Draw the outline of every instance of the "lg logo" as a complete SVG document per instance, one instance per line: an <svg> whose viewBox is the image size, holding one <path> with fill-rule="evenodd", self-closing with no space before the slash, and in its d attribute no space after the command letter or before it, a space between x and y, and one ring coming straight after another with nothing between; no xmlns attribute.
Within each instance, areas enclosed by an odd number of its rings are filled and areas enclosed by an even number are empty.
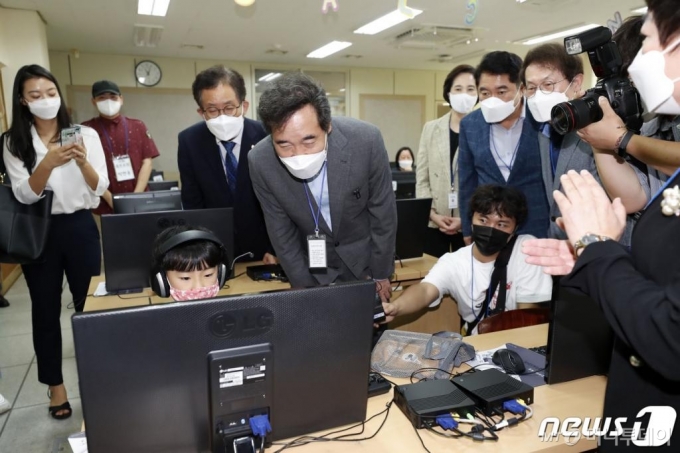
<svg viewBox="0 0 680 453"><path fill-rule="evenodd" d="M168 228L172 226L181 226L186 225L186 220L181 218L176 219L168 218L162 218L158 219L157 224L160 229L164 229Z"/></svg>
<svg viewBox="0 0 680 453"><path fill-rule="evenodd" d="M261 334L269 331L273 323L273 314L269 309L257 307L259 308L246 309L230 312L221 312L211 317L208 322L210 332L214 335L221 338L233 337L233 338L253 336Z"/></svg>

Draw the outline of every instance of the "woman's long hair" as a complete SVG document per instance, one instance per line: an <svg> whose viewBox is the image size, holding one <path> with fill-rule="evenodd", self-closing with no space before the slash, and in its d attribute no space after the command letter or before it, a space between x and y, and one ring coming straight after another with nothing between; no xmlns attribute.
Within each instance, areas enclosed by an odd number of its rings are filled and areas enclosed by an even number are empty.
<svg viewBox="0 0 680 453"><path fill-rule="evenodd" d="M18 158L23 162L26 169L31 172L36 163L36 152L34 148L31 132L31 128L35 120L27 105L21 103L25 81L35 78L44 78L54 83L62 101L56 118L58 123L58 130L71 127L71 121L57 80L48 70L38 65L26 65L19 69L15 78L12 94L12 119L11 126L7 133L9 137L9 150L12 155Z"/></svg>

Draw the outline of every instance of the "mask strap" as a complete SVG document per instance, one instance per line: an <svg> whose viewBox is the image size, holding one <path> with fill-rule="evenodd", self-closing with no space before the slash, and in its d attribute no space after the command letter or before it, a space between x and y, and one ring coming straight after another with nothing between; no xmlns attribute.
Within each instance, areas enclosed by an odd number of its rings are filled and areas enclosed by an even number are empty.
<svg viewBox="0 0 680 453"><path fill-rule="evenodd" d="M664 55L675 50L679 45L680 47L680 38L678 39L670 45L665 48L661 53Z"/></svg>

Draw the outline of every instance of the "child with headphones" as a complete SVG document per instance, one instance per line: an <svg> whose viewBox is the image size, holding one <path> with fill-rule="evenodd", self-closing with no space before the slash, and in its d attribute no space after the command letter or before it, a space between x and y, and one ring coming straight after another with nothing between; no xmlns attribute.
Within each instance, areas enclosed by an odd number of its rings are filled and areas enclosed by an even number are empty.
<svg viewBox="0 0 680 453"><path fill-rule="evenodd" d="M215 297L225 282L228 276L228 258L225 248L218 238L210 231L202 227L180 226L174 226L163 231L156 237L153 248L152 265L150 280L151 287L155 293L162 297L171 297L176 301L185 301L209 298Z"/></svg>

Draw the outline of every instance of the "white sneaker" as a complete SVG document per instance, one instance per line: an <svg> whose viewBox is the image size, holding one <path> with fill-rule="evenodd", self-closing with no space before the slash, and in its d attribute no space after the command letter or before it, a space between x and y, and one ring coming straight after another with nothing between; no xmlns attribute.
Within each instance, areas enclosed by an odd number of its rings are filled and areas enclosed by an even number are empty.
<svg viewBox="0 0 680 453"><path fill-rule="evenodd" d="M10 410L11 409L11 405L9 401L4 398L2 394L0 394L0 414L1 414Z"/></svg>

